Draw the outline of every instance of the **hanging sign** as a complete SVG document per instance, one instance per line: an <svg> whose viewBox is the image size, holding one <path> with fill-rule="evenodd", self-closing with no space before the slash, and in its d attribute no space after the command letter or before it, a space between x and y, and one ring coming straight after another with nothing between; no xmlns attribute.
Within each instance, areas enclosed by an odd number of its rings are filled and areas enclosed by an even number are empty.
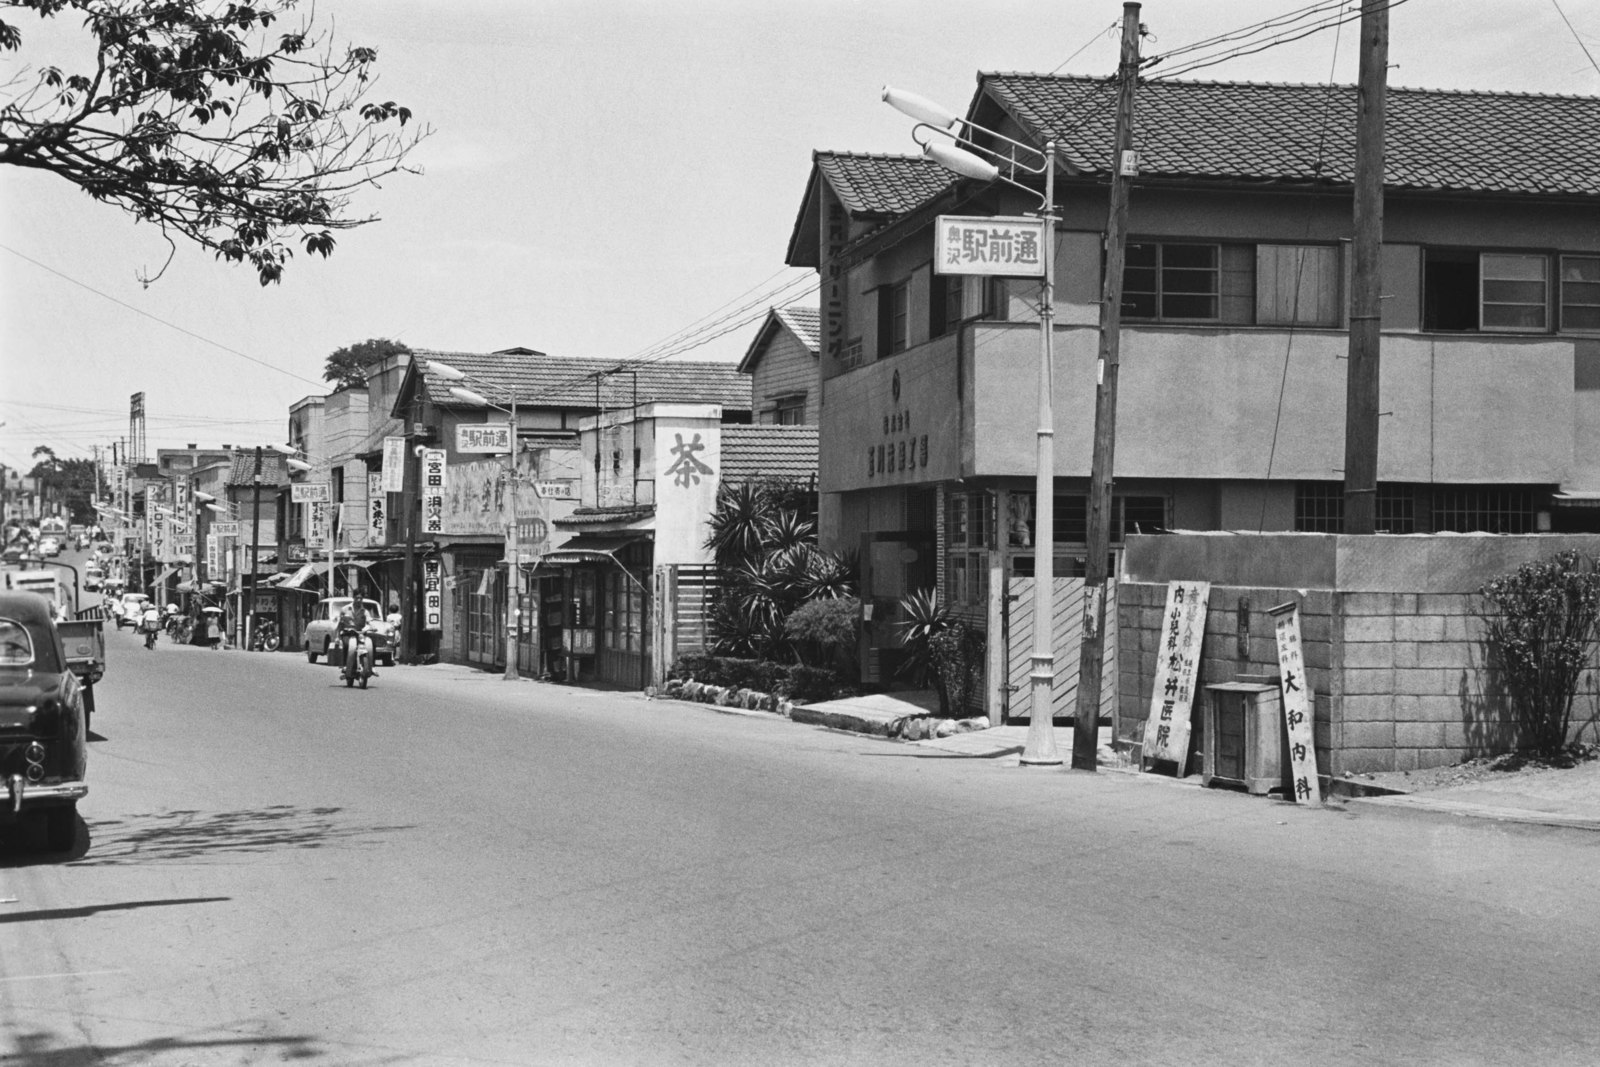
<svg viewBox="0 0 1600 1067"><path fill-rule="evenodd" d="M206 548L206 563L208 576L215 576L219 566L219 549L218 536L213 533L208 533L205 540Z"/></svg>
<svg viewBox="0 0 1600 1067"><path fill-rule="evenodd" d="M219 537L237 537L239 533L239 523L235 521L217 521L210 524L210 534Z"/></svg>
<svg viewBox="0 0 1600 1067"><path fill-rule="evenodd" d="M1314 704L1303 660L1298 604L1292 602L1268 610L1275 620L1283 712L1287 731L1293 798L1297 802L1320 804L1321 800L1314 745L1313 708Z"/></svg>
<svg viewBox="0 0 1600 1067"><path fill-rule="evenodd" d="M423 559L423 611L424 629L438 631L442 630L442 564L436 556Z"/></svg>
<svg viewBox="0 0 1600 1067"><path fill-rule="evenodd" d="M406 438L399 436L384 437L383 451L382 484L384 492L402 492L405 466Z"/></svg>
<svg viewBox="0 0 1600 1067"><path fill-rule="evenodd" d="M510 426L506 424L458 424L456 428L456 452L461 453L507 453L511 452L510 437Z"/></svg>
<svg viewBox="0 0 1600 1067"><path fill-rule="evenodd" d="M1164 613L1150 710L1146 720L1142 752L1145 760L1171 760L1177 764L1177 778L1185 775L1191 728L1191 713L1200 663L1210 583L1172 581L1169 586Z"/></svg>
<svg viewBox="0 0 1600 1067"><path fill-rule="evenodd" d="M328 516L329 504L322 500L313 500L305 510L306 531L305 538L305 547L311 551L320 551L326 549L329 543Z"/></svg>
<svg viewBox="0 0 1600 1067"><path fill-rule="evenodd" d="M934 268L936 274L1014 276L1044 276L1045 265L1042 253L1044 224L1042 219L1024 217L964 216L939 216L935 227L936 245Z"/></svg>
<svg viewBox="0 0 1600 1067"><path fill-rule="evenodd" d="M444 533L444 500L446 485L446 451L442 449L425 449L422 454L422 510L424 534L436 535Z"/></svg>
<svg viewBox="0 0 1600 1067"><path fill-rule="evenodd" d="M383 477L381 473L371 471L368 475L368 504L367 508L368 544L376 546L386 542L386 495L382 485Z"/></svg>
<svg viewBox="0 0 1600 1067"><path fill-rule="evenodd" d="M330 484L325 482L307 482L305 483L292 483L291 488L291 499L293 503L312 503L317 504L330 502L331 498Z"/></svg>

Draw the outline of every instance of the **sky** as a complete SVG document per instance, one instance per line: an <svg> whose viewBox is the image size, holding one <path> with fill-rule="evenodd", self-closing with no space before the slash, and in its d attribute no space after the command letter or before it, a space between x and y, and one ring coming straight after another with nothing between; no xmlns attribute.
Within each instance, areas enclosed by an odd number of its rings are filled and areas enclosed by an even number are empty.
<svg viewBox="0 0 1600 1067"><path fill-rule="evenodd" d="M783 266L814 149L912 154L911 121L879 101L883 84L915 91L961 113L971 101L979 70L1110 75L1116 67L1121 3L1093 0L319 0L314 13L340 39L378 49L376 100L397 100L432 132L407 161L424 173L396 175L357 195L352 212L381 220L340 234L331 259L295 257L280 284L262 287L253 272L183 242L159 281L140 284L169 254L161 234L53 176L0 166L0 464L29 469L37 445L80 458L127 436L130 395L145 393L147 448L283 442L291 403L328 392L323 366L332 350L373 337L397 338L416 348L484 352L519 345L556 355L623 361L672 351L671 359L738 361L772 304L816 303L814 274ZM1600 95L1600 3L1595 0L1405 0L1391 11L1391 86ZM1357 80L1355 24L1196 71L1191 78L1312 83ZM1313 0L1150 0L1141 6L1147 57L1305 8ZM24 32L22 51L0 57L0 90L49 48L70 46L77 23L11 14Z"/></svg>

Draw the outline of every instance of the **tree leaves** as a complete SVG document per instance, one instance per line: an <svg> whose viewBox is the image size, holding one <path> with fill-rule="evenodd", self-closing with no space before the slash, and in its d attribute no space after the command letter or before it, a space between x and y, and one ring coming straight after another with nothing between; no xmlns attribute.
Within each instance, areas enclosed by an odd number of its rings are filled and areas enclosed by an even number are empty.
<svg viewBox="0 0 1600 1067"><path fill-rule="evenodd" d="M353 45L334 49L309 12L299 25L274 33L268 27L297 8L298 0L120 0L24 0L19 6L42 20L75 10L94 46L81 72L46 65L35 80L15 79L0 89L0 163L48 171L132 215L209 249L226 262L251 263L263 285L279 280L296 247L325 258L336 247L331 232L375 221L352 211L352 197L405 166L407 155L429 130L395 131L390 119L404 129L414 114L396 101L365 102L377 50ZM17 25L0 20L0 49L23 50L23 36Z"/></svg>

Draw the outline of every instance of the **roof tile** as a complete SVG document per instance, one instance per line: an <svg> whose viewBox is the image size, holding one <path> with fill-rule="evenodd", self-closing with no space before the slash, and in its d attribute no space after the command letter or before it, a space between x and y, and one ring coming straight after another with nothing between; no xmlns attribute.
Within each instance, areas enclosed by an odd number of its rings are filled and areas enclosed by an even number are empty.
<svg viewBox="0 0 1600 1067"><path fill-rule="evenodd" d="M922 156L850 153L819 151L814 153L814 162L848 211L855 213L897 215L911 211L952 184L954 176L932 160Z"/></svg>
<svg viewBox="0 0 1600 1067"><path fill-rule="evenodd" d="M817 426L764 425L742 426L728 425L721 429L722 470L720 476L722 483L739 483L771 478L800 482L814 481L818 469L819 435Z"/></svg>
<svg viewBox="0 0 1600 1067"><path fill-rule="evenodd" d="M502 392L486 396L492 402L503 403L506 394L514 393L518 405L541 405L591 410L643 403L663 402L717 404L730 411L752 410L752 380L732 363L679 361L632 364L572 357L555 357L525 350L488 353L449 352L418 349L414 354L419 361L438 360L468 375L470 380L458 383L426 368L422 369L430 396L437 402L450 403L448 388L457 383L482 392L482 382Z"/></svg>

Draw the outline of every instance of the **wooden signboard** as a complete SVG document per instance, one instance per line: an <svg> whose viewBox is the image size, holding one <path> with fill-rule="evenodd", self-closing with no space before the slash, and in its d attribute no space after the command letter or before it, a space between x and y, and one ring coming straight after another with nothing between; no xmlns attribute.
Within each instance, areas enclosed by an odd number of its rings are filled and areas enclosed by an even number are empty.
<svg viewBox="0 0 1600 1067"><path fill-rule="evenodd" d="M1170 582L1164 613L1150 710L1146 720L1142 754L1145 760L1167 760L1177 763L1177 778L1185 775L1191 728L1191 714L1199 668L1209 592L1209 582Z"/></svg>
<svg viewBox="0 0 1600 1067"><path fill-rule="evenodd" d="M1269 610L1275 621L1283 712L1287 731L1292 798L1297 802L1320 804L1321 799L1314 744L1313 711L1314 704L1306 673L1302 652L1298 605L1290 603Z"/></svg>

